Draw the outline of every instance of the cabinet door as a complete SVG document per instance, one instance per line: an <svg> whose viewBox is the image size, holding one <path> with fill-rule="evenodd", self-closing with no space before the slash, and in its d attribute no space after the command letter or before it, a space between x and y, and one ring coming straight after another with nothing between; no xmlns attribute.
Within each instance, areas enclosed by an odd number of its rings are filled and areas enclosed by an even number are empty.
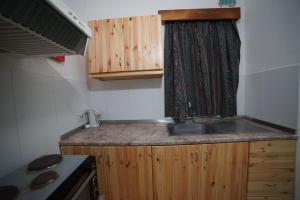
<svg viewBox="0 0 300 200"><path fill-rule="evenodd" d="M89 39L87 51L87 61L88 69L90 74L96 74L105 71L107 71L107 67L109 63L107 57L107 50L105 49L109 49L110 45L108 40L106 39L106 35L107 35L109 31L108 29L107 22L102 20L102 21L94 20L96 21L89 21L88 24L90 27L92 31L92 37Z"/></svg>
<svg viewBox="0 0 300 200"><path fill-rule="evenodd" d="M151 77L151 76L162 74L162 53L161 30L161 17L157 15L150 16L130 17L124 18L90 21L89 25L92 31L92 37L89 41L88 47L87 62L89 69L89 73L93 76L105 78L104 73L107 76L116 76L117 73L115 72L136 72L136 75L142 76L143 75ZM126 73L123 77L130 76ZM149 73L140 74L144 71ZM99 74L103 74L103 76L99 76Z"/></svg>
<svg viewBox="0 0 300 200"><path fill-rule="evenodd" d="M64 155L90 155L95 156L96 160L96 164L97 170L96 168L97 173L98 183L99 188L98 188L101 195L108 193L109 189L107 186L107 178L105 172L105 164L103 161L102 154L103 156L105 154L104 149L104 147L81 146L61 146L61 153Z"/></svg>
<svg viewBox="0 0 300 200"><path fill-rule="evenodd" d="M180 200L184 199L191 200L197 199L222 200L241 200L246 199L247 168L248 162L248 143L228 143L226 144L192 145L170 146L162 146L152 147L153 159L153 171L154 199L165 199Z"/></svg>
<svg viewBox="0 0 300 200"><path fill-rule="evenodd" d="M62 153L66 155L92 155L96 157L97 171L100 194L105 195L105 200L153 200L152 177L152 161L151 148L150 146L140 147L100 147L78 146L62 146L61 149Z"/></svg>
<svg viewBox="0 0 300 200"><path fill-rule="evenodd" d="M160 15L154 15L152 16L148 16L132 17L124 18L124 32L125 62L125 71L155 70L162 69L162 57L161 34L161 19Z"/></svg>
<svg viewBox="0 0 300 200"><path fill-rule="evenodd" d="M152 178L152 168L151 147L105 147L102 155L101 156L101 161L105 166L106 188L105 195L105 199L112 200L148 200L153 199Z"/></svg>
<svg viewBox="0 0 300 200"><path fill-rule="evenodd" d="M248 142L240 142L238 143L207 144L203 145L203 149L205 153L205 161L203 167L202 165L203 172L205 175L201 181L201 199L224 200L246 200L247 179L248 157L249 146Z"/></svg>
<svg viewBox="0 0 300 200"><path fill-rule="evenodd" d="M124 71L124 27L123 18L118 19L96 20L89 22L89 25L92 30L92 37L89 42L88 48L88 52L87 61L89 68L89 72L92 74L111 72L117 72Z"/></svg>
<svg viewBox="0 0 300 200"><path fill-rule="evenodd" d="M185 200L194 199L200 199L201 181L203 175L202 170L203 163L204 161L202 151L202 145L182 145L178 146L152 146L153 160L153 181L154 199L159 200L163 200L167 199L178 200L187 199Z"/></svg>
<svg viewBox="0 0 300 200"><path fill-rule="evenodd" d="M109 25L109 29L110 33L108 38L110 43L110 48L107 53L108 53L107 58L108 56L108 67L107 72L117 72L124 71L124 23L122 18L120 19L110 19L105 21L107 21Z"/></svg>

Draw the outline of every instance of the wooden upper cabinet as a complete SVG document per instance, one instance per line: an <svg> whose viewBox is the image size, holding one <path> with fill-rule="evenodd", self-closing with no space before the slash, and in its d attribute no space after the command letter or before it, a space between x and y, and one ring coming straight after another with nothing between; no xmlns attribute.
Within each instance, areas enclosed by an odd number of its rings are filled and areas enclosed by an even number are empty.
<svg viewBox="0 0 300 200"><path fill-rule="evenodd" d="M88 45L87 64L89 68L89 73L92 78L98 78L103 80L114 79L146 78L161 77L163 73L162 60L161 22L161 17L158 15L153 16L148 16L132 17L113 19L89 21L89 25L93 33Z"/></svg>
<svg viewBox="0 0 300 200"><path fill-rule="evenodd" d="M88 49L88 60L89 72L92 74L111 72L119 72L124 70L124 44L123 40L124 32L124 25L122 19L110 19L108 20L102 20L90 21L89 24L92 30L92 37L89 42Z"/></svg>
<svg viewBox="0 0 300 200"><path fill-rule="evenodd" d="M158 146L152 147L153 161L153 181L154 199L160 200L170 199L175 200L190 199L201 200L199 199L220 200L241 200L246 199L247 179L248 152L249 146L247 142L242 142L238 143L191 145L171 146Z"/></svg>

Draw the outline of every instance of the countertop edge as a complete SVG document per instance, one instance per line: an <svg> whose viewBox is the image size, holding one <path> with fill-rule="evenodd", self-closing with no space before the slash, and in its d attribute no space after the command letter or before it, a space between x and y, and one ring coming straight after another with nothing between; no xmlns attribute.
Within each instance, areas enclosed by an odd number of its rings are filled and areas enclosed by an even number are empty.
<svg viewBox="0 0 300 200"><path fill-rule="evenodd" d="M109 142L104 143L94 142L83 143L77 142L79 143L59 141L59 146L162 146L183 145L189 145L206 144L227 143L244 142L265 141L286 140L298 140L298 136L296 135L287 135L285 136L280 136L260 137L254 137L250 139L242 139L244 138L234 139L231 138L225 139L205 140L201 141L186 141L166 142L160 142L162 143L156 142L152 142L146 143L148 142L138 143L131 142L129 143L122 143L118 142L118 143L114 142L108 143Z"/></svg>
<svg viewBox="0 0 300 200"><path fill-rule="evenodd" d="M187 138L179 136L167 136L170 137L178 137L170 141L166 140L161 140L163 141L155 140L148 140L150 141L143 140L139 141L134 139L130 140L102 141L88 141L80 140L82 141L67 140L76 134L80 134L86 130L83 126L78 127L64 134L60 137L59 146L161 146L184 145L206 144L223 143L246 142L256 141L289 140L297 140L298 136L294 133L288 130L294 130L288 128L267 122L266 122L245 116L237 116L236 119L243 119L247 120L251 123L264 127L272 131L273 132L259 134L250 135L246 133L246 135L241 134L237 133L230 133L219 135L221 134L217 134L206 137L208 135L198 138ZM168 120L119 120L113 121L104 122L104 124L116 125L120 125L139 124L143 123L146 124L153 124L160 125L165 124L171 122Z"/></svg>

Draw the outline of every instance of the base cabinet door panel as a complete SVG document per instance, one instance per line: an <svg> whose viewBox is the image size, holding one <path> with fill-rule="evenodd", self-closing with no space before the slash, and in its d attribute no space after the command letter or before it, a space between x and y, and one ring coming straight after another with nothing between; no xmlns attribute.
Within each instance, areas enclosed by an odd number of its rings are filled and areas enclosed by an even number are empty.
<svg viewBox="0 0 300 200"><path fill-rule="evenodd" d="M212 200L241 200L246 199L248 154L248 142L243 143L210 144L196 145L166 146L152 147L153 161L153 182L154 199L164 200L165 199L179 200L186 199L195 199L199 200L203 199Z"/></svg>
<svg viewBox="0 0 300 200"><path fill-rule="evenodd" d="M205 177L202 184L204 188L203 193L204 194L202 199L221 200L241 200L246 199L247 180L248 160L248 156L249 146L248 142L228 143L217 144L205 145L205 151L208 151L208 155L206 159L205 166L203 166L204 170Z"/></svg>
<svg viewBox="0 0 300 200"><path fill-rule="evenodd" d="M66 155L91 155L96 156L97 172L100 194L105 196L105 200L153 200L152 177L152 163L151 146L135 147L103 147L81 146L62 146L61 149L62 153Z"/></svg>
<svg viewBox="0 0 300 200"><path fill-rule="evenodd" d="M203 157L204 156L201 152L201 145L181 145L179 146L172 146L152 147L153 159L153 171L154 199L159 200L170 199L174 200L178 199L200 199L201 189L201 184L200 180L202 175Z"/></svg>
<svg viewBox="0 0 300 200"><path fill-rule="evenodd" d="M96 168L98 180L99 190L100 194L103 194L108 193L107 180L106 182L107 178L105 172L105 164L106 163L102 162L102 157L99 155L104 155L105 151L104 152L104 148L100 147L86 146L61 146L61 153L65 155L90 155L95 156L96 160Z"/></svg>
<svg viewBox="0 0 300 200"><path fill-rule="evenodd" d="M104 153L101 157L101 163L105 165L105 169L106 189L104 193L106 200L149 200L153 199L152 180L152 168L151 147L104 147Z"/></svg>

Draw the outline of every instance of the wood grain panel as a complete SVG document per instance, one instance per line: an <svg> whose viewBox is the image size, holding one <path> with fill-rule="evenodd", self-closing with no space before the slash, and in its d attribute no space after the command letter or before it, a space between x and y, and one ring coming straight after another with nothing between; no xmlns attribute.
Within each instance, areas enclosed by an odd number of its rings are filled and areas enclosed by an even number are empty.
<svg viewBox="0 0 300 200"><path fill-rule="evenodd" d="M97 153L93 147L89 146L63 146L59 147L61 148L61 153L64 155L93 155L93 156L97 155Z"/></svg>
<svg viewBox="0 0 300 200"><path fill-rule="evenodd" d="M138 79L155 78L159 78L163 76L163 70L151 70L147 71L141 71L123 72L104 73L94 74L90 75L91 78L96 78L102 80L119 80L134 79Z"/></svg>
<svg viewBox="0 0 300 200"><path fill-rule="evenodd" d="M89 73L94 74L100 73L103 72L107 72L108 68L108 66L111 66L111 57L110 59L111 45L110 41L108 38L108 34L110 34L109 27L109 21L105 20L95 20L89 22L89 25L92 31L92 36L89 41L88 47L87 56L88 61L87 64L89 68Z"/></svg>
<svg viewBox="0 0 300 200"><path fill-rule="evenodd" d="M108 186L111 190L105 195L107 199L117 200L121 199L128 200L149 200L153 198L152 181L152 168L151 147L150 146L146 147L105 147L105 166L107 177L108 183L107 181Z"/></svg>
<svg viewBox="0 0 300 200"><path fill-rule="evenodd" d="M274 169L270 170L264 169L266 170L249 170L248 176L248 180L249 182L264 181L278 181L289 182L293 182L294 178L294 169Z"/></svg>
<svg viewBox="0 0 300 200"><path fill-rule="evenodd" d="M162 69L162 58L161 35L161 19L159 15L153 16L130 17L124 19L124 32L125 54L125 70L128 71L147 70Z"/></svg>
<svg viewBox="0 0 300 200"><path fill-rule="evenodd" d="M286 199L293 200L294 185L294 172L295 162L296 140L281 140L277 141L261 141L251 142L250 146L249 163L248 188L248 199L279 199L286 200Z"/></svg>
<svg viewBox="0 0 300 200"><path fill-rule="evenodd" d="M109 29L110 32L109 39L111 47L109 56L111 63L112 64L108 66L108 72L119 72L124 70L124 26L123 19L121 18L119 19L109 19Z"/></svg>
<svg viewBox="0 0 300 200"><path fill-rule="evenodd" d="M159 69L163 74L162 57L161 22L161 17L158 15L153 15L149 16L131 17L124 18L90 21L89 24L92 30L93 34L88 46L87 64L89 68L90 78L99 78L102 80L108 80L141 78L157 78L156 73ZM129 76L122 76L118 75L116 79L116 75L111 72L127 72L136 72L140 70L140 73L134 73ZM101 78L100 74L104 74L103 77L113 76L111 79L105 78ZM139 76L143 74L146 76Z"/></svg>
<svg viewBox="0 0 300 200"><path fill-rule="evenodd" d="M288 197L292 198L293 196L293 182L291 182L285 181L287 182L279 181L280 182L272 181L258 181L256 182L249 182L248 185L248 196L250 197L257 196L261 197L262 196L267 196L284 197L288 198Z"/></svg>
<svg viewBox="0 0 300 200"><path fill-rule="evenodd" d="M139 57L140 48L143 48L141 47L141 43L142 37L140 28L142 23L140 17L127 17L129 18L124 18L124 40L125 56L124 54L125 60L124 62L125 66L125 71L134 71L139 70L140 65L142 68L143 64L143 60L142 57Z"/></svg>
<svg viewBox="0 0 300 200"><path fill-rule="evenodd" d="M229 143L215 144L203 145L203 147L208 153L208 157L203 168L206 175L202 180L204 189L201 193L201 199L210 199L215 200L219 199L226 200L237 200L246 199L247 179L248 156L249 146L248 142L241 142L239 143Z"/></svg>
<svg viewBox="0 0 300 200"><path fill-rule="evenodd" d="M290 197L275 197L269 196L271 197L248 197L247 200L292 200L292 198Z"/></svg>
<svg viewBox="0 0 300 200"><path fill-rule="evenodd" d="M280 140L278 141L265 141L251 142L250 148L249 161L249 169L279 169L286 168L293 169L295 164L295 153L296 141L294 140Z"/></svg>
<svg viewBox="0 0 300 200"><path fill-rule="evenodd" d="M66 155L92 155L96 156L97 171L100 193L105 195L105 200L153 200L152 177L152 161L151 148L150 146L140 147L103 147L81 146L61 146L62 153Z"/></svg>
<svg viewBox="0 0 300 200"><path fill-rule="evenodd" d="M250 156L254 153L294 153L295 151L296 140L275 140L273 141L255 141L251 142L250 149Z"/></svg>
<svg viewBox="0 0 300 200"><path fill-rule="evenodd" d="M154 199L165 199L180 200L185 199L236 200L246 199L247 170L248 160L248 143L230 143L226 144L200 145L163 146L159 147L152 147L153 159L153 167Z"/></svg>
<svg viewBox="0 0 300 200"><path fill-rule="evenodd" d="M95 35L96 45L95 49L96 51L96 69L97 67L96 73L106 72L108 71L108 67L111 66L110 56L111 48L111 44L108 38L107 34L109 34L109 21L105 20L98 20L96 21L97 27L97 31L98 29L96 36Z"/></svg>
<svg viewBox="0 0 300 200"><path fill-rule="evenodd" d="M107 182L107 177L105 171L105 167L102 156L100 155L104 155L104 148L100 147L84 146L61 146L61 151L63 155L90 155L95 156L96 160L97 170L96 168L99 187L100 194L106 194L110 191L109 190Z"/></svg>
<svg viewBox="0 0 300 200"><path fill-rule="evenodd" d="M109 72L122 71L124 68L124 39L123 32L124 26L122 17L118 19L97 20L91 21L90 20L89 24L92 30L92 37L89 42L88 49L88 53L87 55L88 59L89 73L93 74Z"/></svg>
<svg viewBox="0 0 300 200"><path fill-rule="evenodd" d="M161 41L161 28L160 30L161 24L161 20L159 15L155 16L145 16L141 17L142 22L141 25L141 35L143 36L142 41L142 51L141 55L144 60L143 67L145 70L150 69L161 69Z"/></svg>
<svg viewBox="0 0 300 200"><path fill-rule="evenodd" d="M158 13L162 16L162 20L165 21L171 21L192 20L236 20L240 19L241 15L240 8L210 8L206 9L190 9L170 10L159 10Z"/></svg>
<svg viewBox="0 0 300 200"><path fill-rule="evenodd" d="M163 200L168 199L176 200L187 199L200 199L201 181L201 177L202 175L201 170L203 159L203 154L201 154L201 145L182 145L180 146L172 146L152 147L153 159L153 171L154 199L158 200L159 199Z"/></svg>

